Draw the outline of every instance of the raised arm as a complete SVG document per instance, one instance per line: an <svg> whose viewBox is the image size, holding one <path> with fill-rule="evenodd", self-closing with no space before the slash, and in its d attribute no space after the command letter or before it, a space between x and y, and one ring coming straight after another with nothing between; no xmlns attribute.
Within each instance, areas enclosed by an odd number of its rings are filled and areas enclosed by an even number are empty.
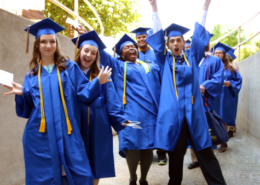
<svg viewBox="0 0 260 185"><path fill-rule="evenodd" d="M156 0L149 0L150 3L152 7L152 12L153 12L152 16L153 24L153 34L154 34L161 30L162 28L161 21L158 14L158 9Z"/></svg>
<svg viewBox="0 0 260 185"><path fill-rule="evenodd" d="M195 63L196 67L198 66L204 55L206 47L207 46L209 42L211 37L209 32L205 29L206 18L208 9L211 2L211 0L205 0L205 2L203 6L203 13L199 20L195 23L195 29L193 35L192 42L190 50L191 55L195 57Z"/></svg>

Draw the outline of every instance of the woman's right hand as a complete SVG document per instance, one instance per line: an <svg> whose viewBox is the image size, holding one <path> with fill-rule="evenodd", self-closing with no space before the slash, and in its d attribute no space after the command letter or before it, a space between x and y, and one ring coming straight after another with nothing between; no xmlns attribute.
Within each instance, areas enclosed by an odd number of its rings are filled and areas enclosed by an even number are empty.
<svg viewBox="0 0 260 185"><path fill-rule="evenodd" d="M108 82L111 82L112 80L108 78L112 75L112 68L108 68L110 67L108 66L104 69L103 65L102 68L99 73L98 78L100 85L104 84Z"/></svg>
<svg viewBox="0 0 260 185"><path fill-rule="evenodd" d="M3 94L6 95L14 94L22 96L23 92L22 89L22 85L18 84L19 83L12 82L13 86L14 87L10 87L5 85L2 86L10 90L11 91Z"/></svg>

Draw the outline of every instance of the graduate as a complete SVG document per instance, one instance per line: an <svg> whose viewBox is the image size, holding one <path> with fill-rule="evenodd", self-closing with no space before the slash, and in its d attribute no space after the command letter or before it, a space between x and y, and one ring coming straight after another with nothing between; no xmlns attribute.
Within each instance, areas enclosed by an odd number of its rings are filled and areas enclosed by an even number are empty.
<svg viewBox="0 0 260 185"><path fill-rule="evenodd" d="M183 35L190 30L175 24L170 25L164 32L158 25L159 18L157 14L157 5L155 0L149 0L152 6L153 12L158 17L154 19L153 35L146 39L146 42L154 49L157 60L156 61L161 70L162 80L162 85L159 109L156 127L154 147L166 150L168 150L169 160L169 177L170 175L169 185L181 185L183 174L183 161L187 148L189 140L198 159L201 169L206 180L209 185L226 184L218 161L211 148L212 144L203 104L199 87L198 66L204 55L205 49L210 39L210 35L204 28L206 19L207 11L210 4L211 0L205 0L203 10L203 17L196 23L189 55L187 57L183 51L183 47L185 43ZM171 51L166 51L166 44Z"/></svg>
<svg viewBox="0 0 260 185"><path fill-rule="evenodd" d="M190 50L191 42L190 40L186 40L186 42L184 46L184 51L188 50L189 48Z"/></svg>
<svg viewBox="0 0 260 185"><path fill-rule="evenodd" d="M114 159L113 152L113 138L111 126L118 132L124 128L121 124L128 121L126 117L125 117L118 97L112 82L100 86L101 96L95 102L98 108L91 108L86 105L82 104L82 136L84 141L90 164L94 180L94 185L98 184L100 178L115 177ZM94 80L98 75L100 71L99 51L105 49L106 47L101 40L95 31L91 31L76 38L73 38L72 41L76 46L79 49L76 54L75 61L79 66L80 68L90 81ZM93 179L89 180L93 183Z"/></svg>
<svg viewBox="0 0 260 185"><path fill-rule="evenodd" d="M221 59L218 57L212 56L210 53L210 42L206 47L205 54L204 58L202 60L199 65L199 81L201 93L205 98L211 106L214 111L219 115L220 115L220 106L222 90L224 79L224 66ZM199 166L199 164L195 154L192 148L191 149L191 154L192 162L188 167L188 169L193 169ZM218 147L214 146L211 148L215 149ZM207 105L205 102L205 106L207 109ZM206 108L205 111L207 111ZM212 34L211 37L213 36Z"/></svg>
<svg viewBox="0 0 260 185"><path fill-rule="evenodd" d="M227 56L230 63L231 64L232 64L234 68L235 68L238 73L239 71L239 67L236 61L234 60L237 58L235 54L234 53L235 50L229 50L231 51L227 52ZM236 131L236 126L230 126L229 129L229 136L232 137L233 137L233 133L237 132ZM238 96L237 98L237 104L238 102Z"/></svg>
<svg viewBox="0 0 260 185"><path fill-rule="evenodd" d="M229 131L228 127L231 126L235 126L235 123L237 111L237 107L238 95L242 85L242 78L239 72L237 72L235 68L232 66L227 58L227 53L231 51L234 52L234 50L230 47L222 43L218 43L211 49L214 51L214 55L219 57L222 61L224 65L224 85L222 89L221 101L221 105L220 116L226 127L227 131ZM226 143L222 143L220 147L219 152L222 153L226 151L227 145Z"/></svg>
<svg viewBox="0 0 260 185"><path fill-rule="evenodd" d="M136 34L136 40L138 45L139 51L139 60L149 63L154 62L155 58L154 52L148 45L145 41L149 33L146 32L150 30L150 28L146 28L140 27L130 32Z"/></svg>
<svg viewBox="0 0 260 185"><path fill-rule="evenodd" d="M136 185L137 178L136 169L140 160L141 176L139 181L141 185L148 185L146 178L153 159L154 138L155 126L157 117L160 93L161 88L160 83L159 69L157 65L153 63L148 63L138 60L138 52L134 40L125 34L118 42L113 49L121 58L114 58L105 51L100 51L100 60L101 64L113 68L112 79L120 101L120 103L128 119L140 122L141 129L135 129L131 127L128 127L118 132L119 142L119 153L122 157L126 157L127 162L130 174L130 185Z"/></svg>
<svg viewBox="0 0 260 185"><path fill-rule="evenodd" d="M44 184L75 185L90 185L87 181L92 175L84 144L80 132L80 104L83 103L91 105L100 95L100 85L109 82L111 70L107 69L102 69L97 77L90 82L85 76L76 63L68 59L60 53L56 33L65 29L50 19L47 18L26 28L27 34L27 38L29 38L29 33L35 36L36 40L34 44L33 56L30 65L31 70L26 74L23 86L14 82L12 87L7 87L10 91L4 95L15 94L16 108L17 116L29 119L24 129L23 141L26 179L26 185ZM27 39L27 49L29 42Z"/></svg>

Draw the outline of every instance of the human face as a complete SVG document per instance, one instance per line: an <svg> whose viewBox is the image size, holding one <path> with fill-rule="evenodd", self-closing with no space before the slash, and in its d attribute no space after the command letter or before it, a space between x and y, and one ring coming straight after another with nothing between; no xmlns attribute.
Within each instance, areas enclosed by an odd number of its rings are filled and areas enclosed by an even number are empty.
<svg viewBox="0 0 260 185"><path fill-rule="evenodd" d="M40 52L42 57L49 57L54 56L54 54L56 50L56 37L54 35L48 34L50 35L44 35L40 36L40 40L39 49Z"/></svg>
<svg viewBox="0 0 260 185"><path fill-rule="evenodd" d="M125 59L127 61L135 62L138 56L137 50L134 44L130 43L126 44L125 44L122 49L122 52L121 57Z"/></svg>
<svg viewBox="0 0 260 185"><path fill-rule="evenodd" d="M86 44L87 45L83 45L80 53L80 66L83 71L84 71L90 68L91 66L95 61L97 57L98 49L94 46Z"/></svg>
<svg viewBox="0 0 260 185"><path fill-rule="evenodd" d="M145 40L147 37L147 36L145 33L144 35L140 35L136 37L136 39L137 43L140 48L144 48L148 46L148 45L145 41Z"/></svg>
<svg viewBox="0 0 260 185"><path fill-rule="evenodd" d="M184 47L184 51L185 51L190 48L190 45L188 45Z"/></svg>
<svg viewBox="0 0 260 185"><path fill-rule="evenodd" d="M216 50L214 54L214 56L216 56L220 58L222 61L224 57L224 51L220 50Z"/></svg>
<svg viewBox="0 0 260 185"><path fill-rule="evenodd" d="M185 42L182 36L177 36L175 37L170 37L168 42L167 45L170 49L172 53L176 56L178 56L182 53L182 49L186 42L186 40Z"/></svg>

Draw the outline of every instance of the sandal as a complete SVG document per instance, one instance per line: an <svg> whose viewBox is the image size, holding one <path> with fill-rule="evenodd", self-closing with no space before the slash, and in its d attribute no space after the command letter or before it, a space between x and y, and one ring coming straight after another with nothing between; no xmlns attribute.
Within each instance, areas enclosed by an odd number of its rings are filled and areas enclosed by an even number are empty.
<svg viewBox="0 0 260 185"><path fill-rule="evenodd" d="M218 153L224 153L225 152L227 147L227 143L225 143L221 144L221 145L218 151L220 152Z"/></svg>

